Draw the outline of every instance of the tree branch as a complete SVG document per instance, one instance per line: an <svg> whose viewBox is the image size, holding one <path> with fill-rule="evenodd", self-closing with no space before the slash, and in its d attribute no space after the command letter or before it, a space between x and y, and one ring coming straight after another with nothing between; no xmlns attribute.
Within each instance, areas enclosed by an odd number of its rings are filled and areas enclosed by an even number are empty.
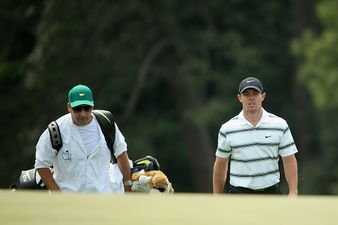
<svg viewBox="0 0 338 225"><path fill-rule="evenodd" d="M123 120L127 119L133 112L137 104L138 98L139 100L140 95L148 74L148 72L150 68L152 63L155 58L167 44L167 40L162 40L158 42L157 42L149 52L143 62L141 67L139 71L137 80L129 99L123 116L122 119Z"/></svg>

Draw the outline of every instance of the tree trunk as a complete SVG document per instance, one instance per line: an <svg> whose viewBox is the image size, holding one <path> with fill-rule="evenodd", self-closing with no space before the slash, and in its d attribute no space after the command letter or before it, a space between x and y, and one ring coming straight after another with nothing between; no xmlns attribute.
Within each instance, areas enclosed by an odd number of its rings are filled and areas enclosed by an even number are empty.
<svg viewBox="0 0 338 225"><path fill-rule="evenodd" d="M183 131L184 138L187 145L188 160L192 173L195 186L197 192L212 192L212 164L213 166L212 158L213 150L210 138L207 131L206 127L202 124L190 117L191 113L200 110L199 101L197 95L189 91L192 88L183 82L180 78L179 71L178 74L169 76L167 78L175 98L179 116Z"/></svg>
<svg viewBox="0 0 338 225"><path fill-rule="evenodd" d="M311 143L313 135L314 125L311 118L311 112L313 111L311 102L312 102L308 91L304 85L299 81L298 77L299 69L302 63L300 59L294 59L292 76L292 80L293 84L292 93L294 101L295 125L295 135L296 143L299 149L299 153L300 157L304 158L311 149ZM292 35L294 40L301 37L305 29L310 28L314 28L317 26L315 13L314 10L316 0L291 0L292 22Z"/></svg>
<svg viewBox="0 0 338 225"><path fill-rule="evenodd" d="M206 128L200 121L197 121L190 116L194 112L198 112L201 107L201 99L198 94L193 85L188 83L184 78L181 69L188 50L186 44L181 37L180 30L176 22L175 17L173 12L167 12L167 19L165 29L170 35L168 37L169 43L167 51L167 56L166 65L171 74L164 74L170 86L176 102L177 110L182 128L185 142L187 146L188 160L194 182L195 191L200 192L212 192L212 187L213 149L212 144Z"/></svg>

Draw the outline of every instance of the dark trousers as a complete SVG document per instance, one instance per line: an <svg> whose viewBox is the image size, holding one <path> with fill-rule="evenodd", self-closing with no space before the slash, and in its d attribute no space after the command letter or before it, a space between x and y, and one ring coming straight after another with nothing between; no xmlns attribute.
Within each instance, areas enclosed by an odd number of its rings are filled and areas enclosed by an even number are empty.
<svg viewBox="0 0 338 225"><path fill-rule="evenodd" d="M281 192L278 184L276 184L274 185L263 189L255 190L243 187L237 187L230 185L229 186L229 193L232 194L281 194Z"/></svg>

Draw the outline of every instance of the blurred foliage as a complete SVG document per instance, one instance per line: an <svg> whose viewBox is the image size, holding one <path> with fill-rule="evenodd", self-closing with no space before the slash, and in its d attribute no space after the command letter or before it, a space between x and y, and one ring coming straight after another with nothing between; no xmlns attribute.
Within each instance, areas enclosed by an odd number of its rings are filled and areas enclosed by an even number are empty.
<svg viewBox="0 0 338 225"><path fill-rule="evenodd" d="M0 132L1 139L0 150L0 174L1 180L0 182L2 187L8 187L9 183L14 181L14 177L17 177L20 170L24 168L30 168L34 162L32 155L32 140L36 138L40 131L36 129L36 119L39 112L38 103L35 98L36 94L34 90L27 88L25 81L27 70L25 59L31 52L36 42L35 32L43 6L42 1L36 0L32 1L6 0L1 0L0 4L0 93L2 102L0 123L2 128Z"/></svg>
<svg viewBox="0 0 338 225"><path fill-rule="evenodd" d="M338 108L338 93L336 89L338 82L337 57L338 59L338 23L334 22L338 17L336 11L338 8L338 2L334 1L322 1L318 6L318 13L323 29L319 36L313 30L309 30L306 32L301 40L295 42L294 47L295 53L304 57L305 62L300 72L300 78L306 82L311 91L316 104L320 108ZM336 17L334 21L333 17Z"/></svg>
<svg viewBox="0 0 338 225"><path fill-rule="evenodd" d="M290 1L247 1L241 0L221 1L217 0L192 2L187 0L175 1L112 1L104 0L96 2L88 0L60 1L46 0L18 1L1 1L1 34L9 34L1 37L0 76L1 95L4 102L0 124L7 129L1 130L0 163L1 187L6 187L17 178L20 170L33 167L35 151L34 147L40 134L49 122L66 113L67 95L69 89L80 82L87 85L93 89L96 108L111 110L128 143L128 153L133 160L150 154L157 158L178 192L208 191L208 185L200 188L197 180L202 178L205 184L211 184L210 173L217 141L217 133L221 125L240 111L241 107L236 98L238 82L249 74L261 78L268 94L265 104L266 109L287 119L292 129L294 119L293 112L292 88L292 55L289 47L291 40ZM306 56L304 66L302 77L312 91L325 79L313 71L324 71L334 74L333 62L323 62L321 70L316 67L317 62ZM298 43L299 54L304 54L304 48L309 51L326 51L313 49L319 40L314 34L310 34ZM331 22L323 26L323 36L335 24L331 20L335 11L329 7L328 12L320 5L319 10ZM320 170L316 179L301 181L308 186L307 193L319 193L311 182L319 182ZM318 93L313 91L316 102L326 101L325 95L329 89L320 88ZM325 41L328 50L333 50L334 38L329 43ZM301 162L300 172L309 164ZM201 147L192 145L191 140L195 140ZM327 85L334 85L332 75ZM338 101L328 101L333 107ZM335 109L330 108L329 115L333 115ZM332 60L327 52L328 61ZM324 193L334 193L328 190ZM328 145L323 141L322 146Z"/></svg>
<svg viewBox="0 0 338 225"><path fill-rule="evenodd" d="M338 158L337 149L338 143L336 135L338 131L338 122L336 118L338 107L338 93L337 89L338 81L338 66L337 62L338 58L338 1L322 0L318 2L317 13L321 23L322 28L319 34L313 30L307 30L301 39L295 41L293 45L293 50L304 62L299 72L300 78L308 87L316 104L316 119L320 125L318 138L320 147L318 153L314 152L304 170L304 177L309 177L309 182L304 191L309 194L314 190L320 194L338 194L338 169L337 162Z"/></svg>

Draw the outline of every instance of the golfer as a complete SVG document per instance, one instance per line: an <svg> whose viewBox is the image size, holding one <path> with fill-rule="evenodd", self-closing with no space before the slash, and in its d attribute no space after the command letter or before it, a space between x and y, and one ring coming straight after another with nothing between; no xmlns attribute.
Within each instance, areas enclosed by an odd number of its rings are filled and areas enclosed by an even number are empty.
<svg viewBox="0 0 338 225"><path fill-rule="evenodd" d="M280 177L279 160L281 157L283 164L284 172L288 185L288 195L298 195L297 181L298 183L297 161L295 155L298 151L287 123L285 120L264 110L262 104L266 96L262 83L257 78L249 77L241 81L237 98L242 105L242 111L237 115L221 126L218 137L218 146L216 152L216 158L214 163L213 180L213 193L223 193L225 183L230 161L230 180L229 193L248 194L282 194L279 187Z"/></svg>

